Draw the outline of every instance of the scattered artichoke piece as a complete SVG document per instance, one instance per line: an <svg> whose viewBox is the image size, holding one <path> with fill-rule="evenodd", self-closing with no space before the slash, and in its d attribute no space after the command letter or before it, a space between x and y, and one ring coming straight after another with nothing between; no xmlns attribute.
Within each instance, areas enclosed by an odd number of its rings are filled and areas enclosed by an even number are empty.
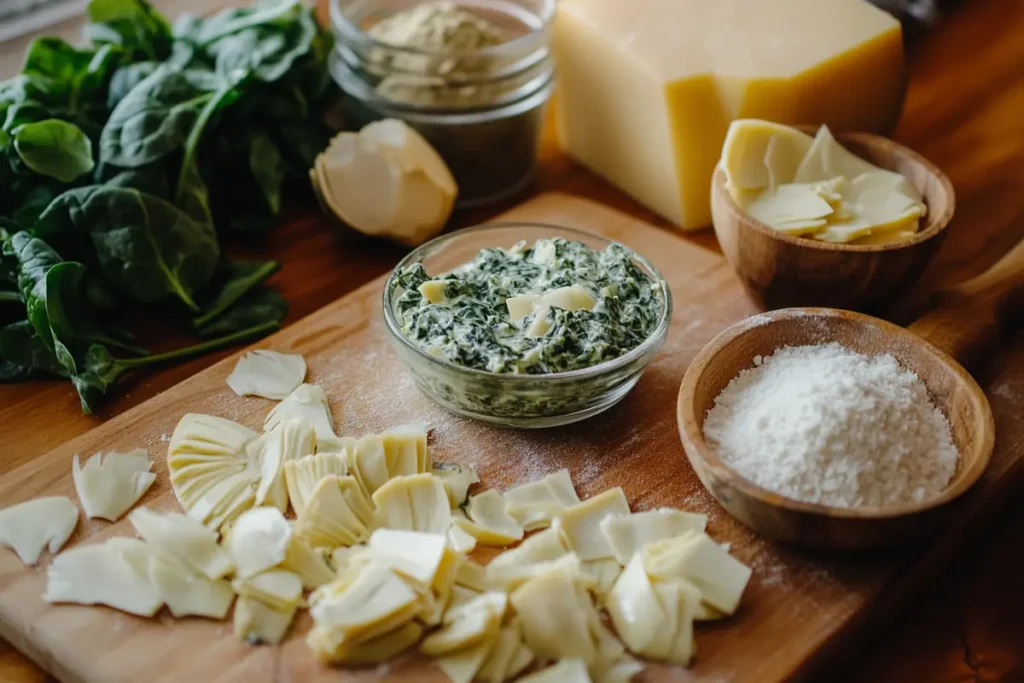
<svg viewBox="0 0 1024 683"><path fill-rule="evenodd" d="M343 443L335 433L333 420L328 399L323 389L318 385L306 383L298 386L270 411L264 422L264 430L269 433L281 422L298 418L302 418L312 425L316 434L316 449L320 451L338 451L343 447Z"/></svg>
<svg viewBox="0 0 1024 683"><path fill-rule="evenodd" d="M521 678L519 683L591 683L586 664L582 659L571 658L559 660L556 664Z"/></svg>
<svg viewBox="0 0 1024 683"><path fill-rule="evenodd" d="M225 546L232 559L239 577L245 578L257 575L282 563L286 557L288 547L292 537L292 527L278 508L271 507L257 507L246 511L237 518L229 531L225 540Z"/></svg>
<svg viewBox="0 0 1024 683"><path fill-rule="evenodd" d="M218 545L218 534L199 522L179 513L159 513L143 507L133 510L128 516L129 521L139 535L162 556L167 557L190 568L196 573L211 579L220 579L234 571L234 563L226 549Z"/></svg>
<svg viewBox="0 0 1024 683"><path fill-rule="evenodd" d="M720 166L725 172L729 189L736 197L736 191L758 191L774 187L795 177L797 169L813 143L812 137L791 126L755 119L738 119L730 125L723 145Z"/></svg>
<svg viewBox="0 0 1024 683"><path fill-rule="evenodd" d="M150 558L149 569L149 577L155 586L174 617L199 616L220 620L225 618L235 597L231 584L225 580L215 580L191 572L181 565L163 558L150 546L151 551L156 555Z"/></svg>
<svg viewBox="0 0 1024 683"><path fill-rule="evenodd" d="M618 560L611 558L592 560L581 563L580 568L582 575L591 581L596 595L603 598L609 593L623 569Z"/></svg>
<svg viewBox="0 0 1024 683"><path fill-rule="evenodd" d="M563 469L547 475L539 480L521 485L504 492L507 513L528 531L549 526L552 520L560 515L567 508L579 504L580 500L576 492L567 469Z"/></svg>
<svg viewBox="0 0 1024 683"><path fill-rule="evenodd" d="M582 561L593 560L616 556L612 547L600 528L601 522L608 517L625 517L630 515L629 505L621 486L605 491L565 510L560 516L561 527L569 549L574 550Z"/></svg>
<svg viewBox="0 0 1024 683"><path fill-rule="evenodd" d="M377 528L370 537L368 545L373 554L375 560L381 561L393 570L403 576L416 581L426 587L432 586L444 559L446 548L446 537L440 534L382 528Z"/></svg>
<svg viewBox="0 0 1024 683"><path fill-rule="evenodd" d="M0 545L11 548L23 563L30 566L36 564L44 548L48 548L51 555L55 555L65 544L77 525L78 509L70 499L62 496L38 498L8 507L0 510Z"/></svg>
<svg viewBox="0 0 1024 683"><path fill-rule="evenodd" d="M296 535L313 547L328 547L349 546L366 542L374 525L374 508L353 476L328 475L320 481L295 523L294 530Z"/></svg>
<svg viewBox="0 0 1024 683"><path fill-rule="evenodd" d="M445 534L450 526L452 517L448 490L442 481L432 474L424 473L391 478L372 495L373 501L377 508L376 513L376 526L399 529Z"/></svg>
<svg viewBox="0 0 1024 683"><path fill-rule="evenodd" d="M369 639L353 643L343 643L343 647L339 649L335 661L349 663L357 665L383 662L396 656L415 645L422 637L426 627L415 621L409 621L394 629Z"/></svg>
<svg viewBox="0 0 1024 683"><path fill-rule="evenodd" d="M289 502L297 514L301 514L308 500L312 495L320 481L328 475L343 476L348 475L347 455L343 453L322 452L296 459L284 461L284 475Z"/></svg>
<svg viewBox="0 0 1024 683"><path fill-rule="evenodd" d="M283 613L292 611L302 603L302 595L303 585L299 576L291 572L283 570L269 570L247 578L236 578L231 584L234 591L241 596L257 600L275 610Z"/></svg>
<svg viewBox="0 0 1024 683"><path fill-rule="evenodd" d="M477 592L485 592L488 588L488 583L485 566L468 559L458 566L455 578L456 585L462 586L473 590Z"/></svg>
<svg viewBox="0 0 1024 683"><path fill-rule="evenodd" d="M317 439L314 427L306 420L299 418L281 421L262 437L261 470L260 481L255 493L255 505L271 504L283 512L287 512L289 499L283 470L285 464L313 454L316 447Z"/></svg>
<svg viewBox="0 0 1024 683"><path fill-rule="evenodd" d="M547 572L526 581L511 594L510 599L522 625L524 640L532 652L540 659L580 658L589 665L595 661L598 653L590 628L590 613L594 608L586 589L581 584L580 578L565 570L556 570Z"/></svg>
<svg viewBox="0 0 1024 683"><path fill-rule="evenodd" d="M73 457L73 479L76 490L87 518L99 518L114 522L125 514L145 493L156 478L156 474L151 472L152 464L145 449L139 448L126 453L110 452L104 456L97 452L81 467L78 454Z"/></svg>
<svg viewBox="0 0 1024 683"><path fill-rule="evenodd" d="M460 507L466 504L468 500L468 489L474 484L480 481L479 476L475 469L467 465L436 463L432 471L434 475L441 479L448 489L450 495L452 508Z"/></svg>
<svg viewBox="0 0 1024 683"><path fill-rule="evenodd" d="M430 634L424 639L419 648L422 653L434 657L449 654L472 646L482 641L496 639L508 605L508 597L506 593L493 591L481 594L462 607L448 610L444 616L442 628Z"/></svg>
<svg viewBox="0 0 1024 683"><path fill-rule="evenodd" d="M494 645L493 641L484 640L466 648L434 660L435 664L442 670L452 683L470 683L477 676Z"/></svg>
<svg viewBox="0 0 1024 683"><path fill-rule="evenodd" d="M240 357L225 383L239 396L258 396L275 400L282 400L302 383L307 371L305 360L301 354L285 354L268 350L255 350Z"/></svg>
<svg viewBox="0 0 1024 683"><path fill-rule="evenodd" d="M642 555L636 554L618 578L607 597L606 607L618 636L632 652L639 654L648 654L649 647L656 639L660 631L664 631L668 617L659 599L645 570Z"/></svg>
<svg viewBox="0 0 1024 683"><path fill-rule="evenodd" d="M336 577L325 557L311 548L303 541L293 534L287 546L285 557L280 565L281 569L290 571L299 576L305 589L312 590L331 582Z"/></svg>
<svg viewBox="0 0 1024 683"><path fill-rule="evenodd" d="M148 567L150 553L142 540L119 537L114 537L101 544L75 547L56 556L47 569L47 586L42 599L52 603L75 603L89 605L101 604L139 616L152 617L164 603L160 590L150 578Z"/></svg>
<svg viewBox="0 0 1024 683"><path fill-rule="evenodd" d="M699 590L702 600L711 607L730 615L734 613L751 574L751 569L734 558L704 533L690 532L679 537L650 544L644 547L642 553L643 563L647 574L655 580L680 579L690 582Z"/></svg>
<svg viewBox="0 0 1024 683"><path fill-rule="evenodd" d="M323 205L341 221L364 234L385 237L407 246L418 246L440 232L451 214L458 189L455 181L442 158L422 136L403 122L395 119L386 119L366 125L359 133L344 132L335 137L325 151L318 155L310 174L314 187Z"/></svg>
<svg viewBox="0 0 1024 683"><path fill-rule="evenodd" d="M447 533L447 541L450 548L457 552L468 554L474 550L477 544L477 539L460 526L455 523L454 517Z"/></svg>
<svg viewBox="0 0 1024 683"><path fill-rule="evenodd" d="M430 303L435 304L441 304L447 302L446 289L448 284L446 280L428 280L419 285L417 289L420 294Z"/></svg>
<svg viewBox="0 0 1024 683"><path fill-rule="evenodd" d="M425 426L417 424L396 427L382 434L372 434L363 436L355 442L350 453L352 473L369 496L371 495L392 478L430 472L431 464L427 442L427 432Z"/></svg>
<svg viewBox="0 0 1024 683"><path fill-rule="evenodd" d="M557 525L526 538L521 544L494 557L487 566L487 572L490 577L505 568L509 568L541 562L555 560L569 553L561 534L560 529Z"/></svg>
<svg viewBox="0 0 1024 683"><path fill-rule="evenodd" d="M513 619L501 628L494 646L477 675L482 680L488 683L502 683L515 677L531 664L534 658L532 653L522 640L521 628L518 621Z"/></svg>
<svg viewBox="0 0 1024 683"><path fill-rule="evenodd" d="M255 644L277 645L283 639L294 617L296 608L286 611L276 610L258 600L243 596L239 596L236 602L234 616L234 633L237 638Z"/></svg>
<svg viewBox="0 0 1024 683"><path fill-rule="evenodd" d="M480 544L501 546L510 544L523 538L524 530L506 511L506 502L501 493L492 488L480 494L470 497L467 507L468 521L456 516L456 522L465 531L475 537Z"/></svg>
<svg viewBox="0 0 1024 683"><path fill-rule="evenodd" d="M619 659L607 667L597 678L596 683L630 683L637 674L644 670L645 667L643 663L628 656L624 656Z"/></svg>
<svg viewBox="0 0 1024 683"><path fill-rule="evenodd" d="M628 564L633 555L649 543L679 536L691 531L702 532L706 529L707 515L690 513L670 508L660 508L621 516L606 517L600 524L600 530L607 539L613 550L616 560L623 566Z"/></svg>

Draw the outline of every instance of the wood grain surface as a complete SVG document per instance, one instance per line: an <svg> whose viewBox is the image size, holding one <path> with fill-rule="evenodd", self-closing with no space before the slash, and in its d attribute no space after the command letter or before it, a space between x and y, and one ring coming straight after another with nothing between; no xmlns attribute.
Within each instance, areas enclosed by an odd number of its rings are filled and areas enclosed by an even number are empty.
<svg viewBox="0 0 1024 683"><path fill-rule="evenodd" d="M957 283L986 269L1024 235L1024 40L1024 4L1018 0L976 0L964 2L910 51L910 92L897 139L925 155L945 171L956 187L959 208L942 251L909 298L892 312L894 319L908 321L933 289ZM1024 565L1024 510L1011 505L992 518L989 530L974 534L941 580L922 588L921 596L888 626L877 621L862 646L842 660L831 660L821 675L822 681L1024 681L1024 592L1020 588L1020 567ZM265 239L230 247L238 255L279 258L285 265L274 281L292 304L291 323L388 269L402 251L335 233L305 204L289 213L286 225ZM74 393L64 384L40 383L0 387L0 472L4 477L19 466L167 388L228 354L224 352L133 379L97 419L80 415ZM548 138L543 149L538 188L560 190L591 197L656 223L652 215L560 154ZM1018 334L981 380L993 401L1017 401L1024 391L1024 337ZM0 645L0 681L39 683L45 675L8 646ZM16 42L0 46L0 77L16 71L25 45ZM1000 444L1024 448L1024 414L999 429ZM189 8L215 9L219 1L166 0L156 3L172 15ZM685 239L712 252L717 251L713 236L706 232ZM488 217L484 213L456 216L455 225L467 225ZM76 27L66 22L62 32L72 36Z"/></svg>

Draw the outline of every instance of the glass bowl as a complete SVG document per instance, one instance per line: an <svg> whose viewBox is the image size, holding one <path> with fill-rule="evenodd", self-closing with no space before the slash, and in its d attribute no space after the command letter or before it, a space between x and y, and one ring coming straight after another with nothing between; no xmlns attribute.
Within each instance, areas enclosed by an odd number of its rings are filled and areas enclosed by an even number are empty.
<svg viewBox="0 0 1024 683"><path fill-rule="evenodd" d="M580 230L542 223L494 222L443 235L414 250L397 265L386 282L383 295L384 316L393 348L420 389L446 409L467 417L504 426L520 428L541 428L568 424L588 418L613 406L630 391L663 344L671 317L671 293L665 280L649 261L627 248L636 266L651 279L660 295L661 308L655 329L640 345L619 357L585 369L545 374L500 374L464 367L432 355L414 344L403 335L394 305L404 290L398 282L398 274L411 265L421 263L431 276L444 274L474 259L481 249L487 247L509 248L522 239L529 245L539 239L558 237L582 242L598 251L614 243L600 236Z"/></svg>

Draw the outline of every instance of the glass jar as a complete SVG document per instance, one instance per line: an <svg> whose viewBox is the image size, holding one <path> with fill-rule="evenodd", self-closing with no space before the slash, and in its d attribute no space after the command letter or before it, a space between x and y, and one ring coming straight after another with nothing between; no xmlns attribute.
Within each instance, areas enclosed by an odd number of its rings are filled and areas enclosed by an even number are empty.
<svg viewBox="0 0 1024 683"><path fill-rule="evenodd" d="M330 59L330 70L344 93L345 126L354 130L381 118L399 118L421 133L445 159L459 187L458 208L470 208L505 199L524 189L534 177L544 109L553 88L554 69L549 44L555 0L459 0L455 5L494 24L510 37L506 42L466 52L432 51L391 45L374 38L369 32L377 22L423 3L416 0L330 0L331 20L338 44Z"/></svg>

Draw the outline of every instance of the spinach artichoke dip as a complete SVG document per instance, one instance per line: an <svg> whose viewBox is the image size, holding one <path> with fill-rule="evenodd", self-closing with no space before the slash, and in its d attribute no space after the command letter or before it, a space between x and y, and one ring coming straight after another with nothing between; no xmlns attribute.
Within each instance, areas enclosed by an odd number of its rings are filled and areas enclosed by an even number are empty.
<svg viewBox="0 0 1024 683"><path fill-rule="evenodd" d="M660 286L633 264L630 250L615 243L598 252L581 242L557 238L539 240L530 248L522 240L510 249L485 248L472 261L433 279L420 263L409 266L397 276L404 291L396 300L395 309L402 334L425 351L463 367L496 373L538 375L588 368L623 355L640 345L656 329L662 305Z"/></svg>

